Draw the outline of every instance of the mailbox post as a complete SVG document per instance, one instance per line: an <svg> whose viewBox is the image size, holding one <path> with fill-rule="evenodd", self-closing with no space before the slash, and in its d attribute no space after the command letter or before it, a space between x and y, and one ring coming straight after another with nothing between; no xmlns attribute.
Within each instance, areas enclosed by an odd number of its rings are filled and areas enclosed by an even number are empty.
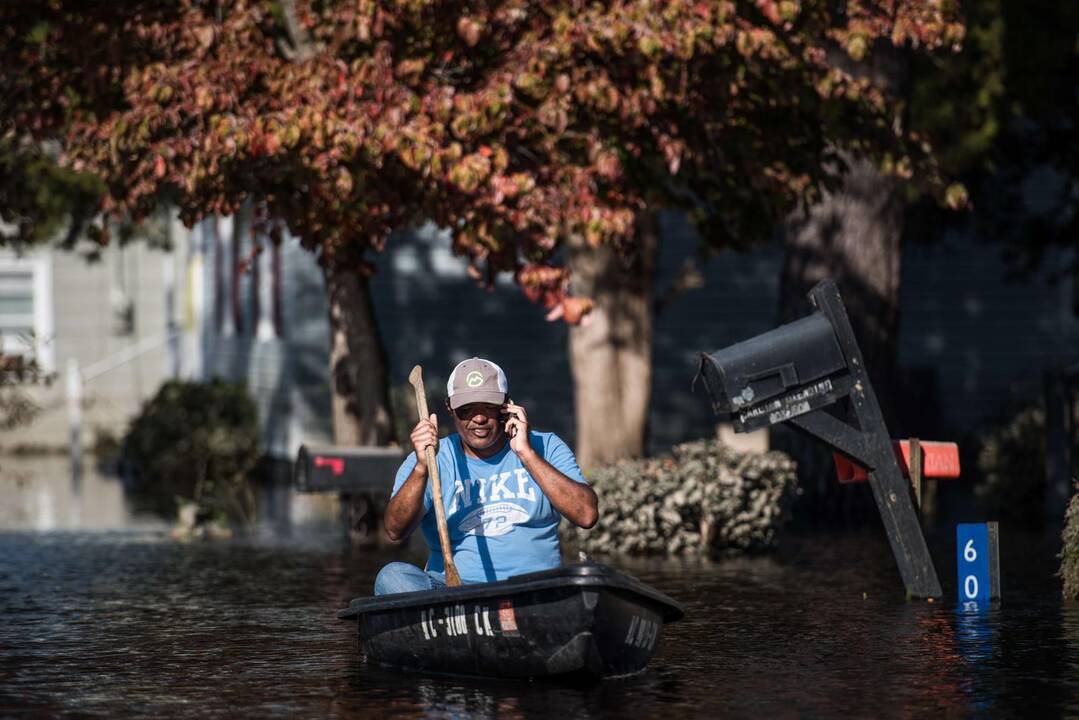
<svg viewBox="0 0 1079 720"><path fill-rule="evenodd" d="M701 371L717 414L731 415L736 432L745 432L786 421L867 467L873 494L908 595L930 599L943 595L911 495L911 490L898 465L891 440L839 293L833 281L823 280L808 293L816 311L806 317L717 352L702 355Z"/></svg>

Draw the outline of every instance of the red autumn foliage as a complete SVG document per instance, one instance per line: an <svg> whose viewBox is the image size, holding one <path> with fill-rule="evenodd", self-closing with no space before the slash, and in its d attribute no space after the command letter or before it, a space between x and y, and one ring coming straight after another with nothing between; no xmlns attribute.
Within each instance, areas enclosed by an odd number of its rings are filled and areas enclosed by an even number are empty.
<svg viewBox="0 0 1079 720"><path fill-rule="evenodd" d="M927 146L901 129L901 107L866 79L844 70L881 42L932 48L957 44L963 31L951 4L928 0L719 2L624 0L614 2L494 0L485 2L296 0L294 13L314 50L299 60L280 3L246 0L98 3L55 0L48 3L4 3L0 8L0 139L60 140L64 164L102 177L107 189L102 209L139 219L165 197L178 204L186 223L208 213L230 213L249 199L262 204L326 262L361 266L368 251L381 249L390 231L430 220L451 231L455 250L492 272L513 271L528 296L548 309L563 304L566 275L542 270L563 239L578 235L593 244L627 241L643 209L688 209L708 243L743 244L765 234L772 221L798 202L816 198L844 150L875 158L881 166L945 195ZM569 303L563 317L578 320L587 303Z"/></svg>

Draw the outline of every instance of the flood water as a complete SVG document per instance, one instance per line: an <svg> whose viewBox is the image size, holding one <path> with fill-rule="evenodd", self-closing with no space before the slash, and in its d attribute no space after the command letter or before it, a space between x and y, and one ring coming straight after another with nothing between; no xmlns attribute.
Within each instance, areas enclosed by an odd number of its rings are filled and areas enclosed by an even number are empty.
<svg viewBox="0 0 1079 720"><path fill-rule="evenodd" d="M0 528L0 715L149 717L384 716L471 717L777 717L1079 716L1079 606L1060 602L1053 538L1002 529L1003 605L981 613L957 612L954 601L954 544L945 532L931 542L948 599L942 603L907 602L886 542L878 530L790 537L775 555L704 562L617 560L616 565L684 603L688 616L667 628L662 648L645 674L586 686L478 680L399 674L368 665L359 658L355 624L334 617L352 598L369 594L374 574L388 559L409 558L408 550L374 553L349 549L332 526L266 530L247 540L183 543L169 539L165 527L143 520L116 522L117 529L75 524L44 530L0 515L7 526Z"/></svg>

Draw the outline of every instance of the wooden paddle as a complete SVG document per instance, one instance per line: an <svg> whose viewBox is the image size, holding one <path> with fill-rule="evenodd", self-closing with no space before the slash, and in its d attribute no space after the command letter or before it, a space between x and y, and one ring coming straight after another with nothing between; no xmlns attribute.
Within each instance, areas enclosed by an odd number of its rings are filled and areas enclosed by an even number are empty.
<svg viewBox="0 0 1079 720"><path fill-rule="evenodd" d="M447 523L444 510L442 498L441 485L434 447L428 445L425 449L425 458L433 493L437 527L445 569L446 580L449 587L456 587L461 585L461 580L453 560ZM429 416L422 375L422 369L420 365L415 365L409 376L409 381L414 386L416 403L420 420L428 420Z"/></svg>

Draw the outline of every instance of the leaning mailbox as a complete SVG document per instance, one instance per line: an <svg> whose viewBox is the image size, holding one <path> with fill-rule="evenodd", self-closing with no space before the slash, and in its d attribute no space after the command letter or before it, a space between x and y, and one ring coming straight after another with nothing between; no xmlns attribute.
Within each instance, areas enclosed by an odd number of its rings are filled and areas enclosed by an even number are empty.
<svg viewBox="0 0 1079 720"><path fill-rule="evenodd" d="M836 285L828 280L820 282L808 295L816 311L806 317L721 350L702 354L700 369L717 414L729 416L737 432L745 432L786 421L869 469L869 480L908 594L919 597L940 597L941 589L912 501L910 487L898 467L891 440Z"/></svg>
<svg viewBox="0 0 1079 720"><path fill-rule="evenodd" d="M832 325L824 315L815 313L809 316L712 354L703 354L701 370L713 399L714 410L718 413L732 415L736 431L745 432L786 420L833 403L849 389L850 377L844 357Z"/></svg>

